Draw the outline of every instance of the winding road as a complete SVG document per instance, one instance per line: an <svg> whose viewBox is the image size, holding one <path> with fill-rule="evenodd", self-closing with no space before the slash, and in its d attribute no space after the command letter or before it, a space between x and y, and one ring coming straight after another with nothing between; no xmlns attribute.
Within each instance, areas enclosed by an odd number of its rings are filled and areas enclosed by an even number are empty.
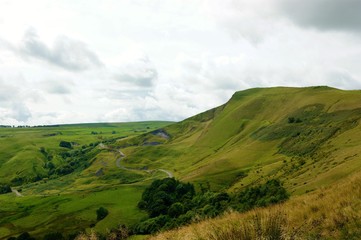
<svg viewBox="0 0 361 240"><path fill-rule="evenodd" d="M156 170L161 171L167 174L168 176L168 178L173 178L174 177L172 173L170 171L162 169L158 169Z"/></svg>
<svg viewBox="0 0 361 240"><path fill-rule="evenodd" d="M117 158L116 162L116 166L121 169L128 170L140 170L138 169L128 168L122 165L121 164L121 160L127 156L122 152L120 151L122 150L117 150L117 152L118 152L120 156ZM162 169L155 169L156 171L160 171L166 173L168 177L169 178L173 178L174 176L170 171ZM145 171L149 172L152 170L142 170Z"/></svg>
<svg viewBox="0 0 361 240"><path fill-rule="evenodd" d="M18 190L11 188L11 190L14 194L15 192L15 195L19 197L23 197L23 196Z"/></svg>

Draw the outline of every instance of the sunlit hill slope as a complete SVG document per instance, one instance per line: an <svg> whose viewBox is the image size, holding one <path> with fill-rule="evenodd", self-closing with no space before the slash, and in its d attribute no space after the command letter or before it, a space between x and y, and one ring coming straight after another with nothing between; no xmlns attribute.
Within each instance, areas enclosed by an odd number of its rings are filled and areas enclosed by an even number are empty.
<svg viewBox="0 0 361 240"><path fill-rule="evenodd" d="M360 169L361 143L361 127L359 123L361 116L361 91L345 91L327 87L292 88L278 87L251 89L235 93L226 104L164 128L162 134L146 134L130 140L121 141L117 144L127 153L126 165L133 166L161 167L173 171L175 176L183 180L201 183L210 185L212 190L225 189L233 190L273 178L280 178L291 193L299 194L314 190L318 187L330 184ZM168 138L161 135L168 134Z"/></svg>

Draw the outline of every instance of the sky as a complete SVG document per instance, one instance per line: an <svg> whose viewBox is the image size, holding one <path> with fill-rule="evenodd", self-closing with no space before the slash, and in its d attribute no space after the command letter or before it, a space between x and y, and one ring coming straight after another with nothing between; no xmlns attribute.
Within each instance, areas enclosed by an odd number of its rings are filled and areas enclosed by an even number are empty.
<svg viewBox="0 0 361 240"><path fill-rule="evenodd" d="M361 89L361 0L146 0L61 0L57 1L39 0L0 0L0 124L15 125L35 125L92 122L114 122L156 120L178 121L224 103L237 91L257 87L326 85L342 89Z"/></svg>

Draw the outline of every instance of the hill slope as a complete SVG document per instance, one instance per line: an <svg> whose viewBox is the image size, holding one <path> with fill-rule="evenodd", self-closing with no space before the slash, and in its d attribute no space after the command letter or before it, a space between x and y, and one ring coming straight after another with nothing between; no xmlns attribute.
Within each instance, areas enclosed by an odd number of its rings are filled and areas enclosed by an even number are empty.
<svg viewBox="0 0 361 240"><path fill-rule="evenodd" d="M282 204L270 207L257 209L249 212L243 213L231 212L217 218L203 221L199 223L194 223L188 226L159 234L150 238L152 240L178 240L185 239L189 240L204 239L222 240L255 239L360 239L361 231L361 208L359 207L361 203L361 179L360 175L353 175L341 181L333 186L323 189L319 189L312 193L295 197L287 202Z"/></svg>
<svg viewBox="0 0 361 240"><path fill-rule="evenodd" d="M171 122L139 122L137 123L104 123L82 124L57 125L51 126L19 128L0 128L0 183L10 183L13 185L19 185L24 183L37 181L46 178L55 177L51 175L65 175L67 172L60 171L69 165L66 160L69 154L82 152L77 155L79 163L79 155L83 155L83 162L88 162L84 165L92 164L92 159L100 152L93 148L101 142L112 141L116 139L134 136L169 124ZM69 142L70 147L62 147L58 145L63 141ZM72 164L72 171L80 167L86 168L86 166L77 166L77 164Z"/></svg>
<svg viewBox="0 0 361 240"><path fill-rule="evenodd" d="M169 135L169 139L163 139L154 133L143 135L131 141L120 141L118 146L123 148L129 157L124 161L131 166L146 166L150 168L161 168L171 169L175 175L183 180L202 183L209 182L212 189L224 188L232 190L277 177L284 181L288 190L295 193L303 193L334 182L356 171L361 169L361 151L358 147L361 143L360 126L359 121L361 117L361 91L345 91L327 87L292 88L278 87L277 88L251 89L235 93L226 104L175 124L166 127L162 130ZM150 146L146 143L150 141L157 143Z"/></svg>
<svg viewBox="0 0 361 240"><path fill-rule="evenodd" d="M104 137L94 134L95 126L80 126L79 130L68 126L61 129L25 129L23 134L20 130L15 134L14 129L2 129L0 161L0 182L22 184L12 180L19 176L51 176L40 181L36 179L26 179L28 183L21 185L23 197L17 197L12 193L0 195L0 238L14 236L26 231L37 237L41 237L51 229L68 234L73 233L79 229L94 229L101 232L118 224L130 224L142 219L145 213L136 208L142 192L154 179L167 177L168 172L181 180L193 182L199 188L209 187L213 190L225 190L231 192L275 178L279 178L290 193L294 196L313 191L323 186L329 186L349 177L361 170L361 137L360 133L361 105L361 91L345 91L327 87L292 88L278 87L251 89L238 92L225 104L175 124L155 123L148 127L149 123L129 124L109 127L100 125L96 131L102 130ZM71 174L65 174L61 172L51 175L51 170L43 165L50 161L53 162L56 168L62 170L66 165L77 166ZM95 210L101 206L108 207L110 214L103 220L95 222ZM73 149L65 149L58 147L61 140L76 143ZM55 157L49 159L49 154Z"/></svg>

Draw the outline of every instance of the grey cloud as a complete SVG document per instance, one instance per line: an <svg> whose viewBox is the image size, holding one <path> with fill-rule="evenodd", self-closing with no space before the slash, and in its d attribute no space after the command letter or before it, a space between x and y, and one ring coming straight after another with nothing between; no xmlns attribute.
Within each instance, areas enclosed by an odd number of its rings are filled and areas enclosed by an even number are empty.
<svg viewBox="0 0 361 240"><path fill-rule="evenodd" d="M56 94L69 94L72 92L70 87L69 86L68 87L69 83L62 81L48 81L41 84L43 85L45 90L49 93Z"/></svg>
<svg viewBox="0 0 361 240"><path fill-rule="evenodd" d="M6 116L2 116L1 115L2 119L9 118L17 120L19 122L24 122L28 121L31 117L32 115L30 111L24 102L24 98L23 100L21 94L15 86L7 85L4 81L0 79L0 97L1 107L6 109L8 110Z"/></svg>
<svg viewBox="0 0 361 240"><path fill-rule="evenodd" d="M15 119L20 122L27 122L32 116L32 115L30 111L24 103L19 102L15 102L12 107L12 112L11 117Z"/></svg>
<svg viewBox="0 0 361 240"><path fill-rule="evenodd" d="M133 83L139 86L148 87L149 87L153 85L153 81L157 76L158 75L156 70L154 69L148 69L147 71L142 74L124 74L116 75L115 78L120 81L123 82L123 81L126 82Z"/></svg>
<svg viewBox="0 0 361 240"><path fill-rule="evenodd" d="M80 71L88 69L92 67L98 67L103 66L97 55L88 49L84 42L76 41L63 36L56 39L52 48L50 48L44 43L40 40L35 30L29 29L25 34L20 47L19 51L23 56L28 57L36 58L44 61L56 66L72 71Z"/></svg>
<svg viewBox="0 0 361 240"><path fill-rule="evenodd" d="M100 97L105 97L110 99L125 100L134 98L135 96L138 97L143 97L148 95L148 91L144 90L146 89L142 89L136 88L138 89L105 89L99 94L97 95Z"/></svg>
<svg viewBox="0 0 361 240"><path fill-rule="evenodd" d="M127 65L128 66L124 66L124 70L120 71L120 73L114 74L114 77L117 81L130 83L138 86L145 87L150 87L154 84L154 80L158 78L158 74L157 70L153 67L150 61L147 57L145 57Z"/></svg>
<svg viewBox="0 0 361 240"><path fill-rule="evenodd" d="M17 95L17 89L14 87L6 85L0 80L0 102L4 102L11 101L13 99L14 95Z"/></svg>
<svg viewBox="0 0 361 240"><path fill-rule="evenodd" d="M361 0L305 0L301 1L297 0L281 0L279 3L279 9L291 19L292 21L301 26L309 27L313 27L320 30L337 30L354 31L358 32L361 31Z"/></svg>
<svg viewBox="0 0 361 240"><path fill-rule="evenodd" d="M1 48L12 51L12 52L16 52L16 48L9 42L4 39L0 38L0 48Z"/></svg>
<svg viewBox="0 0 361 240"><path fill-rule="evenodd" d="M239 88L240 86L239 76L242 76L243 63L242 58L238 57L226 57L224 56L204 58L199 58L199 59L195 56L185 56L178 61L181 67L179 71L181 73L180 77L190 85L196 86L197 84L201 89L216 90L228 90L232 89L233 90Z"/></svg>
<svg viewBox="0 0 361 240"><path fill-rule="evenodd" d="M340 70L338 71L334 71L327 74L327 79L330 84L335 87L343 89L361 89L361 80L359 79L357 79L348 72L344 70Z"/></svg>

